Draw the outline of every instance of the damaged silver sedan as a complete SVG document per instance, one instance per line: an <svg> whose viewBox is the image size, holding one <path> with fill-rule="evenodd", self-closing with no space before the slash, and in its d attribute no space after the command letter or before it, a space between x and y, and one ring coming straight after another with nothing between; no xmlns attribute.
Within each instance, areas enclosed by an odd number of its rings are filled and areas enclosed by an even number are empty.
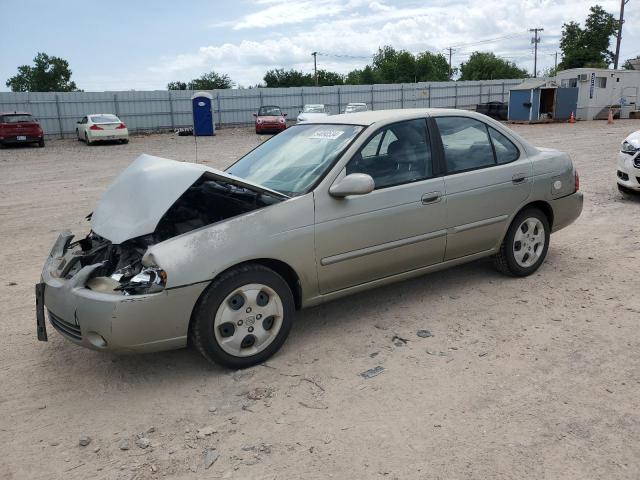
<svg viewBox="0 0 640 480"><path fill-rule="evenodd" d="M289 333L295 310L362 290L492 255L499 270L514 276L529 275L538 269L547 254L550 233L571 224L581 213L582 199L572 162L565 153L534 147L499 123L476 113L451 110L405 110L368 112L334 116L289 128L250 152L224 172L203 166L144 155L135 160L104 193L91 217L91 233L78 240L69 232L62 233L51 250L36 289L38 339L47 340L45 312L52 326L68 340L91 349L125 352L156 351L184 347L190 341L208 360L238 369L264 361L280 348Z"/></svg>

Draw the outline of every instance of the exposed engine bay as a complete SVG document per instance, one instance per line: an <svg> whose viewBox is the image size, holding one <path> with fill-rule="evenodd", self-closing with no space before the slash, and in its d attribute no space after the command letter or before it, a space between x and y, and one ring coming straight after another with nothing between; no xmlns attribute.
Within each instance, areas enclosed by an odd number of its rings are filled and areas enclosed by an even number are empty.
<svg viewBox="0 0 640 480"><path fill-rule="evenodd" d="M54 274L60 278L69 279L86 266L100 264L93 271L85 285L89 289L105 293L117 293L128 295L156 293L164 289L167 279L167 273L158 266L147 261L143 265L143 258L149 247L176 236L283 201L277 196L228 183L220 179L212 179L205 173L183 193L163 215L152 233L127 240L119 244L115 244L92 231L84 238L75 242L70 239L64 250L64 254Z"/></svg>

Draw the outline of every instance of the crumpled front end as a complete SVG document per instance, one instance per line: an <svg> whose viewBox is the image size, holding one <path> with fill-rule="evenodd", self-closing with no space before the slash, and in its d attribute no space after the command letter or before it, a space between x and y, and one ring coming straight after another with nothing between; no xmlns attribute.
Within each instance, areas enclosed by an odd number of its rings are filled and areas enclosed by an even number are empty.
<svg viewBox="0 0 640 480"><path fill-rule="evenodd" d="M83 250L83 240L72 243L73 236L67 231L60 235L45 263L42 274L44 308L51 326L67 339L77 344L93 349L125 352L130 351L158 351L186 346L188 325L192 308L206 284L200 284L157 291L157 284L147 281L147 293L143 293L141 284L131 291L130 280L120 276L122 272L116 273L117 268L108 269L104 251L113 246L107 241L105 246L99 243L89 250ZM118 281L113 278L118 278L125 281Z"/></svg>

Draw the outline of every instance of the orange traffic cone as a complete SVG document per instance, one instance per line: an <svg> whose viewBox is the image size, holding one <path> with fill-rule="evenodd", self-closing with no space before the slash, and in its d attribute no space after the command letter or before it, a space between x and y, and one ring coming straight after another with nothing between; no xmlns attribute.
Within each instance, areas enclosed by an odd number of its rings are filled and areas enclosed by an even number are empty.
<svg viewBox="0 0 640 480"><path fill-rule="evenodd" d="M569 123L572 124L576 123L574 112L571 112L570 119L569 118Z"/></svg>
<svg viewBox="0 0 640 480"><path fill-rule="evenodd" d="M608 118L607 123L609 124L614 124L613 117L612 109L609 109Z"/></svg>

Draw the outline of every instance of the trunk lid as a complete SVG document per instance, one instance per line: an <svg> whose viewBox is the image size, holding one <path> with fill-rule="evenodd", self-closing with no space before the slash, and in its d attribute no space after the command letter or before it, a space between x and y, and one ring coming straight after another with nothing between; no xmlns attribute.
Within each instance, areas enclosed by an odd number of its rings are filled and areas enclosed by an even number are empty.
<svg viewBox="0 0 640 480"><path fill-rule="evenodd" d="M218 170L203 165L186 162L180 162L159 157L143 154L130 164L115 180L102 196L91 217L92 231L115 244L120 244L124 241L154 232L162 217L187 189L203 176L236 186L281 199L287 199L286 195L243 180Z"/></svg>

